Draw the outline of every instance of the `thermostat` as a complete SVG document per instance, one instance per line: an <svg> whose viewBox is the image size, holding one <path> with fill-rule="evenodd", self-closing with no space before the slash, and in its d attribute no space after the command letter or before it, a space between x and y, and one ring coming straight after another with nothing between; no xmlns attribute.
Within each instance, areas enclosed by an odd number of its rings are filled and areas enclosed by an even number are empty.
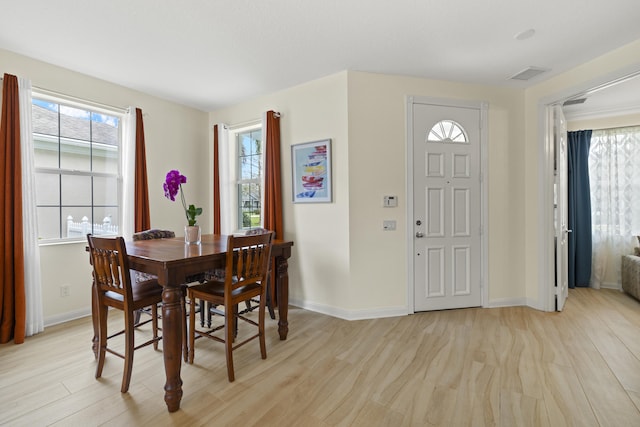
<svg viewBox="0 0 640 427"><path fill-rule="evenodd" d="M383 206L386 207L397 207L397 197L395 196L384 196L383 199Z"/></svg>

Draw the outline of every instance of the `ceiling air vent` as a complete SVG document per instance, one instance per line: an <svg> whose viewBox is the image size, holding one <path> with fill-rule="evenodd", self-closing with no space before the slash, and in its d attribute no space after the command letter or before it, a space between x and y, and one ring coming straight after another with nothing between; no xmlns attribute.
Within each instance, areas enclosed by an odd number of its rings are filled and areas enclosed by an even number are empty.
<svg viewBox="0 0 640 427"><path fill-rule="evenodd" d="M549 71L549 69L531 66L510 77L510 79L515 80L519 80L526 81L543 73Z"/></svg>
<svg viewBox="0 0 640 427"><path fill-rule="evenodd" d="M581 98L577 99L574 99L565 101L563 104L563 106L569 106L573 105L582 104L588 99L586 98Z"/></svg>

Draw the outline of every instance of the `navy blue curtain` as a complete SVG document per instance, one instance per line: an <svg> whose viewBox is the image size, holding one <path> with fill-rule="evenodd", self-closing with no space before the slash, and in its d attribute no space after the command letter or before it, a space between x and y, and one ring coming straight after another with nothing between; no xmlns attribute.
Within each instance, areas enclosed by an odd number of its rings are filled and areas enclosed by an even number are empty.
<svg viewBox="0 0 640 427"><path fill-rule="evenodd" d="M592 250L591 208L588 160L592 130L581 130L583 131L568 132L568 229L573 231L568 235L568 280L570 288L579 287L589 287L591 272Z"/></svg>

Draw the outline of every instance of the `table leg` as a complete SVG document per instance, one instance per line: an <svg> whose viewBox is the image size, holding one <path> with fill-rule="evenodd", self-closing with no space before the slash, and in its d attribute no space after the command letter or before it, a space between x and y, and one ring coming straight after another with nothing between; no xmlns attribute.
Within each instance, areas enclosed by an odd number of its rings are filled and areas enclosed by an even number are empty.
<svg viewBox="0 0 640 427"><path fill-rule="evenodd" d="M276 277L276 288L278 307L279 318L278 327L278 332L281 340L286 340L288 332L288 265L287 258L280 256L276 256L276 268L277 272Z"/></svg>
<svg viewBox="0 0 640 427"><path fill-rule="evenodd" d="M163 353L166 377L165 392L165 402L168 408L169 412L174 412L179 409L182 396L182 381L180 375L182 355L182 325L184 314L183 312L184 308L181 302L182 296L182 291L180 287L165 287L162 296L163 301L162 312L162 317Z"/></svg>

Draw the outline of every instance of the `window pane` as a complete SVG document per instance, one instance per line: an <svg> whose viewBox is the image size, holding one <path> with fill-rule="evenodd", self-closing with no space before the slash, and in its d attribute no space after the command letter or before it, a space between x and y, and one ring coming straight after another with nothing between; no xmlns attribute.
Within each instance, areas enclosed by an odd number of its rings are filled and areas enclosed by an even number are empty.
<svg viewBox="0 0 640 427"><path fill-rule="evenodd" d="M258 179L260 176L261 166L260 168L261 160L260 156L253 155L241 158L241 179L243 180Z"/></svg>
<svg viewBox="0 0 640 427"><path fill-rule="evenodd" d="M86 110L63 105L60 105L60 137L88 141L90 140L90 112Z"/></svg>
<svg viewBox="0 0 640 427"><path fill-rule="evenodd" d="M239 147L239 159L240 171L239 180L256 179L260 178L262 169L262 161L261 154L262 150L260 138L261 134L260 130L255 130L244 133L238 135Z"/></svg>
<svg viewBox="0 0 640 427"><path fill-rule="evenodd" d="M36 205L49 205L58 206L60 201L60 175L56 174L40 173L35 173L36 195Z"/></svg>
<svg viewBox="0 0 640 427"><path fill-rule="evenodd" d="M61 188L62 188L61 201L62 206L88 206L90 210L91 202L91 176L62 175L61 180L62 183Z"/></svg>
<svg viewBox="0 0 640 427"><path fill-rule="evenodd" d="M261 223L260 185L255 183L244 183L238 185L239 192L238 196L239 204L241 228L246 228L259 226Z"/></svg>
<svg viewBox="0 0 640 427"><path fill-rule="evenodd" d="M115 235L119 234L119 227L118 206L113 206L111 207L94 207L94 214L95 221L94 230L94 235Z"/></svg>
<svg viewBox="0 0 640 427"><path fill-rule="evenodd" d="M106 173L117 174L119 169L118 148L117 146L98 143L94 143L92 152L93 154L93 171Z"/></svg>
<svg viewBox="0 0 640 427"><path fill-rule="evenodd" d="M109 205L113 206L117 206L118 202L118 181L116 177L94 177L94 205L99 206Z"/></svg>
<svg viewBox="0 0 640 427"><path fill-rule="evenodd" d="M60 238L60 211L58 207L37 207L38 223L38 239L56 239Z"/></svg>
<svg viewBox="0 0 640 427"><path fill-rule="evenodd" d="M91 168L91 148L89 142L85 141L62 139L60 146L60 167L64 169L90 172Z"/></svg>
<svg viewBox="0 0 640 427"><path fill-rule="evenodd" d="M46 137L38 135L34 135L34 162L36 167L58 168L59 157L58 156L58 147L59 147L57 138Z"/></svg>
<svg viewBox="0 0 640 427"><path fill-rule="evenodd" d="M116 117L93 112L91 116L92 118L92 141L112 145L118 145L119 135L119 126L120 120Z"/></svg>
<svg viewBox="0 0 640 427"><path fill-rule="evenodd" d="M119 218L120 147L122 133L120 116L93 112L91 108L73 107L60 103L41 100L33 97L32 110L34 125L34 152L36 168L36 195L41 233L46 239L69 238L85 239L86 233L100 234L104 233L115 234ZM45 173L44 168L56 170L61 169L60 173ZM112 175L107 177L94 177L93 172ZM78 171L86 175L70 174L68 170ZM104 226L104 218L112 226Z"/></svg>
<svg viewBox="0 0 640 427"><path fill-rule="evenodd" d="M64 219L62 237L65 238L86 238L86 234L93 233L92 224L92 210L90 206L85 207L62 207L62 216Z"/></svg>
<svg viewBox="0 0 640 427"><path fill-rule="evenodd" d="M246 133L244 134L240 134L239 137L241 142L240 153L240 157L249 156L254 153L254 145L252 144L252 140L250 137L250 133Z"/></svg>
<svg viewBox="0 0 640 427"><path fill-rule="evenodd" d="M36 99L32 99L32 110L33 132L38 134L51 135L57 137L59 133L58 130L58 104L48 102Z"/></svg>

